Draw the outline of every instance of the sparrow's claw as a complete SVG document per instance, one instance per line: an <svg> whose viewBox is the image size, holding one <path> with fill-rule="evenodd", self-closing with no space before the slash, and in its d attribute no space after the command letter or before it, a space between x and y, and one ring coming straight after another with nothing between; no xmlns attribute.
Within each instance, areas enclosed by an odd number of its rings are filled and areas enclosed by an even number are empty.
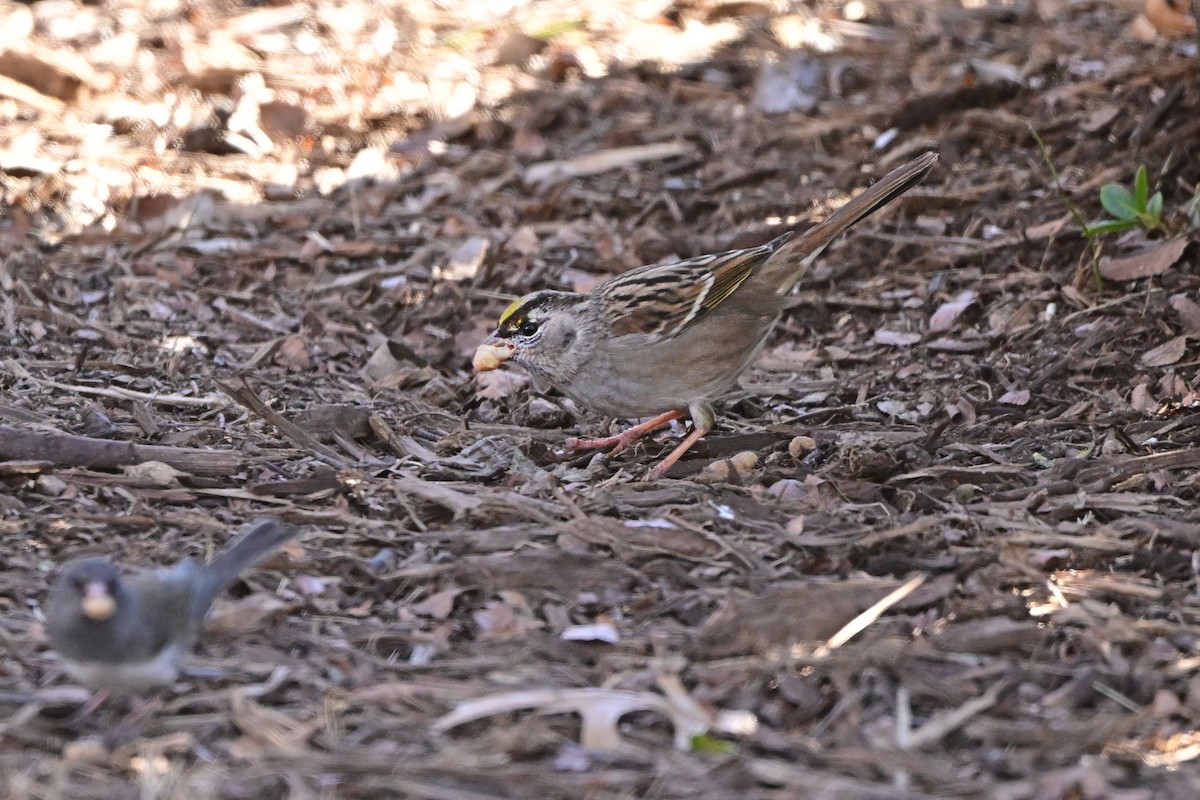
<svg viewBox="0 0 1200 800"><path fill-rule="evenodd" d="M633 439L628 439L621 435L603 437L594 439L574 438L567 439L559 453L565 458L570 458L586 451L611 449L608 454L615 454L626 448Z"/></svg>
<svg viewBox="0 0 1200 800"><path fill-rule="evenodd" d="M615 455L643 437L674 420L686 416L683 410L672 410L664 413L629 428L616 435L592 439L571 438L566 441L562 449L558 452L564 460L587 450L608 450L609 455Z"/></svg>

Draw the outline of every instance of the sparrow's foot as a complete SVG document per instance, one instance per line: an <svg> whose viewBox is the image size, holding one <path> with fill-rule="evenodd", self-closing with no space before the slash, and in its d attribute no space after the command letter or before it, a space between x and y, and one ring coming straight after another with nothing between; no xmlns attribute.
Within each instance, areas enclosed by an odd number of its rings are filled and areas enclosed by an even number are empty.
<svg viewBox="0 0 1200 800"><path fill-rule="evenodd" d="M609 449L610 454L618 453L639 439L674 420L686 416L686 411L674 410L659 415L629 428L614 436L591 439L569 438L560 452L565 459L584 451Z"/></svg>
<svg viewBox="0 0 1200 800"><path fill-rule="evenodd" d="M698 426L669 454L647 472L643 477L642 481L654 481L662 478L679 459L683 454L711 430L711 426L702 428Z"/></svg>

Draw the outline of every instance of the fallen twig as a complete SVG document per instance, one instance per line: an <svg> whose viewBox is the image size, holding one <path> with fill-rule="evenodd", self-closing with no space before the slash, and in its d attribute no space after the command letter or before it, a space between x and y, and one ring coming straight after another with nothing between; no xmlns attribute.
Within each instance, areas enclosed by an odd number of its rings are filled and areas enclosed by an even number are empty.
<svg viewBox="0 0 1200 800"><path fill-rule="evenodd" d="M116 468L151 461L158 461L184 472L204 476L229 475L239 470L243 460L242 454L232 451L139 444L128 442L93 438L56 432L38 432L0 424L0 460L37 460L63 467Z"/></svg>

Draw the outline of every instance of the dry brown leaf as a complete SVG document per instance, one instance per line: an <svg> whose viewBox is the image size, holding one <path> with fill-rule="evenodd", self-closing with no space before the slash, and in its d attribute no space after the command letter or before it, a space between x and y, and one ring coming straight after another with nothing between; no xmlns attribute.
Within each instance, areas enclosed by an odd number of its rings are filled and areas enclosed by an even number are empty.
<svg viewBox="0 0 1200 800"><path fill-rule="evenodd" d="M977 338L971 339L942 336L926 341L926 348L931 352L964 353L981 352L991 347L991 340L983 338Z"/></svg>
<svg viewBox="0 0 1200 800"><path fill-rule="evenodd" d="M800 51L792 51L791 55L782 62L764 62L760 67L756 82L753 104L756 109L767 115L777 115L793 112L810 112L822 98L828 82L823 62Z"/></svg>
<svg viewBox="0 0 1200 800"><path fill-rule="evenodd" d="M1139 383L1133 390L1130 401L1130 406L1135 410L1146 413L1153 412L1158 406L1158 402L1150 393L1149 386L1145 383Z"/></svg>
<svg viewBox="0 0 1200 800"><path fill-rule="evenodd" d="M575 712L583 718L579 742L587 749L598 752L612 752L622 749L625 742L618 729L620 718L635 711L657 711L670 718L674 726L674 744L679 750L690 750L695 738L713 729L727 733L750 734L757 728L757 719L750 713L734 711L710 712L690 697L678 679L671 675L660 675L658 681L666 696L647 691L636 692L603 688L537 689L496 694L462 702L454 710L435 721L432 726L434 733L443 733L462 724L490 716L521 710L537 710L545 714Z"/></svg>
<svg viewBox="0 0 1200 800"><path fill-rule="evenodd" d="M477 396L489 399L500 400L526 387L529 383L529 378L526 374L507 370L492 370L476 373Z"/></svg>
<svg viewBox="0 0 1200 800"><path fill-rule="evenodd" d="M543 627L544 623L534 618L527 611L507 602L491 601L471 616L480 629L479 636L480 640L493 641L507 641L520 638L533 631Z"/></svg>
<svg viewBox="0 0 1200 800"><path fill-rule="evenodd" d="M960 421L962 424L969 427L975 424L977 419L977 412L973 404L964 397L960 397L956 402L945 405L945 410L949 418Z"/></svg>
<svg viewBox="0 0 1200 800"><path fill-rule="evenodd" d="M171 466L160 461L150 460L122 468L125 475L137 481L139 485L167 488L180 485L179 479L188 474L178 470Z"/></svg>
<svg viewBox="0 0 1200 800"><path fill-rule="evenodd" d="M438 620L444 620L448 618L453 609L455 600L462 591L458 588L451 588L435 593L419 603L412 604L408 609L420 616L427 617Z"/></svg>
<svg viewBox="0 0 1200 800"><path fill-rule="evenodd" d="M93 91L102 91L110 87L113 80L112 76L94 70L86 59L66 49L45 48L27 43L21 48L7 47L0 52L0 74L34 88L38 92L69 104L76 103L85 98ZM9 39L6 44L14 41Z"/></svg>
<svg viewBox="0 0 1200 800"><path fill-rule="evenodd" d="M1032 240L1037 240L1049 238L1058 234L1072 219L1069 215L1065 215L1056 219L1030 226L1025 229L1025 238Z"/></svg>
<svg viewBox="0 0 1200 800"><path fill-rule="evenodd" d="M307 111L301 105L276 100L260 103L259 109L260 123L264 132L276 140L292 139L301 136L307 128L309 119Z"/></svg>
<svg viewBox="0 0 1200 800"><path fill-rule="evenodd" d="M319 718L314 721L302 722L274 709L268 708L253 701L250 689L238 689L231 693L232 721L245 735L233 747L240 757L260 759L266 754L298 756L307 752L309 738L323 726Z"/></svg>
<svg viewBox="0 0 1200 800"><path fill-rule="evenodd" d="M704 559L715 558L723 551L723 547L693 530L679 527L664 519L628 520L623 523L603 516L588 516L573 520L564 526L564 530L588 543L606 546L618 552L625 548L650 553L660 553L686 559Z"/></svg>
<svg viewBox="0 0 1200 800"><path fill-rule="evenodd" d="M988 327L990 332L994 334L1011 334L1023 330L1032 326L1038 317L1038 305L1035 301L1029 300L1017 305L1010 304L1001 306L992 311L988 315Z"/></svg>
<svg viewBox="0 0 1200 800"><path fill-rule="evenodd" d="M304 337L297 335L291 335L282 341L277 351L274 359L275 363L293 372L303 372L308 370L312 364Z"/></svg>
<svg viewBox="0 0 1200 800"><path fill-rule="evenodd" d="M522 255L531 256L541 251L541 242L536 233L530 226L526 225L519 228L513 233L505 244L505 249Z"/></svg>
<svg viewBox="0 0 1200 800"><path fill-rule="evenodd" d="M653 160L660 160L690 153L690 146L683 142L663 142L636 146L607 149L588 154L569 160L541 162L530 166L525 170L524 181L528 186L546 185L576 177L593 175Z"/></svg>
<svg viewBox="0 0 1200 800"><path fill-rule="evenodd" d="M1102 277L1115 281L1129 281L1161 274L1175 264L1182 255L1189 243L1187 237L1176 237L1154 247L1132 255L1102 261L1099 269Z"/></svg>
<svg viewBox="0 0 1200 800"><path fill-rule="evenodd" d="M783 582L774 584L758 597L738 598L713 614L704 625L693 646L693 654L699 658L721 658L750 653L764 653L805 642L814 643L825 641L873 603L896 587L892 581L854 581L844 584Z"/></svg>
<svg viewBox="0 0 1200 800"><path fill-rule="evenodd" d="M1156 31L1161 35L1173 38L1181 38L1195 35L1197 31L1197 24L1194 16L1188 12L1188 5L1187 0L1146 0L1143 12L1144 17L1151 23Z"/></svg>
<svg viewBox="0 0 1200 800"><path fill-rule="evenodd" d="M919 342L921 338L921 334L914 332L892 331L880 329L876 331L873 337L873 341L877 343L897 347L908 347Z"/></svg>
<svg viewBox="0 0 1200 800"><path fill-rule="evenodd" d="M1163 375L1158 384L1160 393L1164 398L1181 397L1192 392L1191 388L1185 380L1174 371L1167 371Z"/></svg>
<svg viewBox="0 0 1200 800"><path fill-rule="evenodd" d="M970 653L975 655L1003 652L1028 652L1037 648L1046 637L1047 633L1035 620L1014 620L999 616L948 624L931 637L938 650L945 652Z"/></svg>
<svg viewBox="0 0 1200 800"><path fill-rule="evenodd" d="M1153 23L1143 14L1138 14L1129 25L1127 29L1129 35L1137 41L1149 44L1159 40L1160 36Z"/></svg>
<svg viewBox="0 0 1200 800"><path fill-rule="evenodd" d="M400 373L405 366L404 362L400 361L392 351L388 341L384 340L376 348L362 369L362 374L373 382L382 382Z"/></svg>
<svg viewBox="0 0 1200 800"><path fill-rule="evenodd" d="M222 28L223 33L236 37L256 35L298 24L310 14L308 8L300 3L274 8L258 9L236 15L224 21Z"/></svg>
<svg viewBox="0 0 1200 800"><path fill-rule="evenodd" d="M1081 126L1083 130L1089 133L1095 133L1108 126L1117 116L1122 111L1121 106L1114 104L1103 104L1093 109Z"/></svg>
<svg viewBox="0 0 1200 800"><path fill-rule="evenodd" d="M1028 404L1030 400L1030 391L1027 389L1011 390L1002 395L998 400L999 403L1018 406L1024 406Z"/></svg>
<svg viewBox="0 0 1200 800"><path fill-rule="evenodd" d="M1161 367L1176 363L1183 357L1186 351L1187 335L1173 338L1162 344L1143 353L1139 360L1144 365L1150 367Z"/></svg>
<svg viewBox="0 0 1200 800"><path fill-rule="evenodd" d="M960 293L952 300L942 304L930 317L929 328L930 332L943 332L951 330L964 312L973 305L977 297L977 293L973 290L967 290Z"/></svg>
<svg viewBox="0 0 1200 800"><path fill-rule="evenodd" d="M487 238L482 236L474 236L467 239L449 258L445 266L435 268L434 273L435 278L456 281L466 281L473 280L478 273L486 257L489 242Z"/></svg>
<svg viewBox="0 0 1200 800"><path fill-rule="evenodd" d="M393 478L394 483L400 491L435 504L450 511L456 518L467 512L477 509L484 501L477 495L464 492L447 483L430 481L411 476L401 475Z"/></svg>
<svg viewBox="0 0 1200 800"><path fill-rule="evenodd" d="M249 633L261 630L272 620L283 615L289 604L271 594L263 592L257 592L235 601L220 601L215 605L206 625L206 630L224 635Z"/></svg>
<svg viewBox="0 0 1200 800"><path fill-rule="evenodd" d="M1185 331L1189 333L1200 334L1200 306L1183 293L1174 295L1169 298L1169 304L1179 317Z"/></svg>

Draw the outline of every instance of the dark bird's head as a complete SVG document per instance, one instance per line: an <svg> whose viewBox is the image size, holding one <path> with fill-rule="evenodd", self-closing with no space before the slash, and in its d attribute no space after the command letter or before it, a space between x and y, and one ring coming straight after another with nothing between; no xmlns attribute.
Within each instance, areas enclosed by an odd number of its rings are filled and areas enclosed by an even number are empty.
<svg viewBox="0 0 1200 800"><path fill-rule="evenodd" d="M123 592L120 572L114 564L106 559L97 557L78 560L67 564L59 576L54 591L55 596L78 606L85 618L98 623L110 619L116 612Z"/></svg>

